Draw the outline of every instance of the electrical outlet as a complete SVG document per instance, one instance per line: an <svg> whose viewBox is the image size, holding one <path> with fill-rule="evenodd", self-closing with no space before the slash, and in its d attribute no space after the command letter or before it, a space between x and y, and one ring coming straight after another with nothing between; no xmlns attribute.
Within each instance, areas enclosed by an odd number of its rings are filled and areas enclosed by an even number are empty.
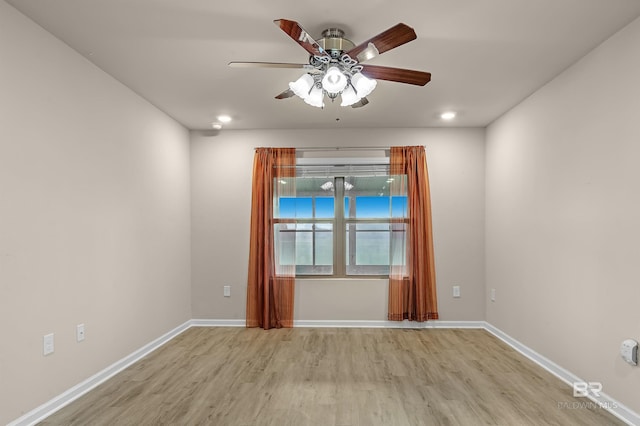
<svg viewBox="0 0 640 426"><path fill-rule="evenodd" d="M497 301L496 300L496 289L491 289L490 294L490 300L493 302Z"/></svg>
<svg viewBox="0 0 640 426"><path fill-rule="evenodd" d="M621 347L620 352L623 359L628 363L634 366L638 365L638 342L632 339L628 339L623 341Z"/></svg>
<svg viewBox="0 0 640 426"><path fill-rule="evenodd" d="M78 324L76 328L76 336L77 342L80 342L84 340L85 338L85 328L84 324Z"/></svg>
<svg viewBox="0 0 640 426"><path fill-rule="evenodd" d="M54 335L55 334L51 333L44 336L43 337L43 355L45 356L50 354L54 352Z"/></svg>
<svg viewBox="0 0 640 426"><path fill-rule="evenodd" d="M453 286L453 297L456 298L460 298L461 296L460 290L460 286L456 285L457 286Z"/></svg>
<svg viewBox="0 0 640 426"><path fill-rule="evenodd" d="M224 293L224 297L229 297L231 296L230 287L229 285L225 285L223 289Z"/></svg>

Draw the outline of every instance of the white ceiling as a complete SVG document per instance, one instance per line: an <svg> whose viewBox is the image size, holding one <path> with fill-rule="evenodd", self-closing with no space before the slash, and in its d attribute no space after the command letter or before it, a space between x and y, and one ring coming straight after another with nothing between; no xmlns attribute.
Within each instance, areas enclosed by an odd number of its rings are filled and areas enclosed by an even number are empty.
<svg viewBox="0 0 640 426"><path fill-rule="evenodd" d="M640 0L398 0L304 1L282 0L237 0L225 2L205 0L6 0L12 5L101 68L190 129L208 129L218 114L229 114L235 120L224 127L232 129L281 128L485 126L533 92L624 26L640 15ZM370 105L356 109L328 103L324 110L305 105L298 97L278 101L273 97L287 88L288 82L296 79L304 71L292 69L240 69L227 67L229 61L265 61L307 63L308 54L271 22L279 17L297 21L316 39L323 29L336 26L345 30L347 37L357 44L400 22L414 27L418 39L372 59L372 64L428 71L432 73L432 81L424 87L381 81L369 97ZM450 109L457 111L459 116L450 124L439 119L439 113Z"/></svg>

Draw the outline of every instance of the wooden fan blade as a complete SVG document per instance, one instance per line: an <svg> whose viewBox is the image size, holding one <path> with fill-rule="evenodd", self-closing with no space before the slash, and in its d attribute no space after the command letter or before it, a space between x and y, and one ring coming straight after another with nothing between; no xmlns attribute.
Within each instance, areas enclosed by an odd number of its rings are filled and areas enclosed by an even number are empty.
<svg viewBox="0 0 640 426"><path fill-rule="evenodd" d="M329 56L326 52L304 29L300 24L294 21L283 19L278 19L273 22L278 26L309 53L316 56Z"/></svg>
<svg viewBox="0 0 640 426"><path fill-rule="evenodd" d="M368 104L369 102L367 98L365 97L363 97L357 102L351 105L352 108L359 108L364 106Z"/></svg>
<svg viewBox="0 0 640 426"><path fill-rule="evenodd" d="M431 74L427 72L404 69L380 66L368 65L362 65L362 74L368 78L384 80L423 86L427 84L431 79Z"/></svg>
<svg viewBox="0 0 640 426"><path fill-rule="evenodd" d="M385 31L363 42L346 53L353 58L356 58L360 62L370 59L378 55L413 40L417 38L415 31L410 27L403 23L399 23Z"/></svg>
<svg viewBox="0 0 640 426"><path fill-rule="evenodd" d="M315 68L308 64L282 63L263 62L229 62L229 67L240 68L253 68L257 67L268 68L288 68L311 69Z"/></svg>
<svg viewBox="0 0 640 426"><path fill-rule="evenodd" d="M284 99L289 98L295 95L295 93L290 89L288 89L276 96L275 95L275 99Z"/></svg>

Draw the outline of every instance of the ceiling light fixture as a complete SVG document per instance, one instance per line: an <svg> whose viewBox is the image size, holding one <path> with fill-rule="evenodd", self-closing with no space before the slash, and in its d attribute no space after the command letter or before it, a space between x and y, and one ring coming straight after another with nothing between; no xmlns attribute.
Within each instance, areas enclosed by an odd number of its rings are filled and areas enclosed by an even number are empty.
<svg viewBox="0 0 640 426"><path fill-rule="evenodd" d="M322 86L324 90L331 94L338 94L342 92L345 88L347 84L347 77L341 72L337 66L330 66L322 79Z"/></svg>
<svg viewBox="0 0 640 426"><path fill-rule="evenodd" d="M360 64L389 50L393 49L417 38L415 31L405 24L400 23L356 46L352 41L344 37L344 30L334 27L325 29L322 33L322 38L316 41L309 34L298 22L286 19L275 19L274 23L309 54L309 63L253 62L230 62L229 66L241 68L255 67L304 69L304 75L289 83L289 88L274 97L280 100L297 96L310 105L323 108L325 94L333 103L339 96L343 96L340 105L359 108L370 103L366 97L376 88L377 82L371 78L379 78L384 80L420 86L426 85L431 80L431 73L399 68Z"/></svg>
<svg viewBox="0 0 640 426"><path fill-rule="evenodd" d="M320 108L324 107L323 96L323 90L315 85L310 91L308 95L304 100L308 104L315 107L320 107Z"/></svg>
<svg viewBox="0 0 640 426"><path fill-rule="evenodd" d="M212 123L212 128L215 130L221 130L222 128L222 124L218 123Z"/></svg>
<svg viewBox="0 0 640 426"><path fill-rule="evenodd" d="M441 119L446 120L451 120L456 117L456 112L450 111L446 112L443 112L440 116Z"/></svg>
<svg viewBox="0 0 640 426"><path fill-rule="evenodd" d="M310 92L314 85L314 81L313 77L309 74L305 74L294 82L290 82L289 85L290 89L294 92L295 95L303 99L309 96L309 92Z"/></svg>
<svg viewBox="0 0 640 426"><path fill-rule="evenodd" d="M218 121L219 121L222 123L228 123L232 121L232 119L230 116L226 115L221 115L217 117Z"/></svg>
<svg viewBox="0 0 640 426"><path fill-rule="evenodd" d="M342 93L342 97L341 106L350 106L354 104L362 98L358 96L355 91L351 85L348 85Z"/></svg>
<svg viewBox="0 0 640 426"><path fill-rule="evenodd" d="M356 73L352 79L352 83L356 91L361 98L369 95L376 88L377 84L377 80L370 79L360 73Z"/></svg>
<svg viewBox="0 0 640 426"><path fill-rule="evenodd" d="M289 83L290 90L308 104L320 108L324 107L324 99L325 95L332 101L341 95L341 106L350 106L360 101L374 90L377 84L376 80L371 79L362 74L363 67L347 54L339 54L343 51L337 50L330 56L311 56L310 61L311 71L303 75L295 81Z"/></svg>

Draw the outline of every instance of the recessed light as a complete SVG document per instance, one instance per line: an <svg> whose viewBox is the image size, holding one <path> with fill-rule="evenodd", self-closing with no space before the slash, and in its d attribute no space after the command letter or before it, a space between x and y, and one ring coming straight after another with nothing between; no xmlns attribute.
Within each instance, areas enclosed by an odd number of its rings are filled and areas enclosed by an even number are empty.
<svg viewBox="0 0 640 426"><path fill-rule="evenodd" d="M444 120L451 120L456 117L456 113L452 111L447 111L449 112L445 112L440 115L440 118Z"/></svg>
<svg viewBox="0 0 640 426"><path fill-rule="evenodd" d="M222 124L218 123L212 123L212 128L216 130L221 130L222 128Z"/></svg>
<svg viewBox="0 0 640 426"><path fill-rule="evenodd" d="M226 115L221 115L217 117L218 120L223 123L227 123L231 121L233 119L230 116Z"/></svg>

